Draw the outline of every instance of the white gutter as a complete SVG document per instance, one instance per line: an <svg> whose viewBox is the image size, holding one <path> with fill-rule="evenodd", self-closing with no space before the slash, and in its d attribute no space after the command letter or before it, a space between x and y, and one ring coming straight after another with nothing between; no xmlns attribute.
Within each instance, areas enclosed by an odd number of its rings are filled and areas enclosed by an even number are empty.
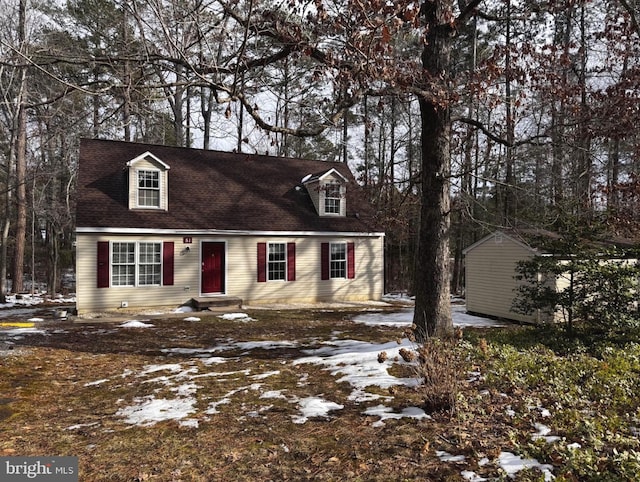
<svg viewBox="0 0 640 482"><path fill-rule="evenodd" d="M285 236L289 237L302 236L320 236L327 237L331 236L352 237L385 237L385 232L328 232L306 231L263 231L241 230L230 230L208 229L201 230L183 229L163 229L141 228L90 227L77 227L75 233L82 234L124 234L131 235L135 234L144 235L158 234L165 235L193 236L202 235L247 236Z"/></svg>

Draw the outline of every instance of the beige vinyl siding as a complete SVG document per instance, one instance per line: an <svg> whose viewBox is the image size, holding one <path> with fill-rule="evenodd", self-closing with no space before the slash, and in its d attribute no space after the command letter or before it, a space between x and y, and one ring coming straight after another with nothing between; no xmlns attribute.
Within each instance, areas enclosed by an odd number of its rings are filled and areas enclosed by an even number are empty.
<svg viewBox="0 0 640 482"><path fill-rule="evenodd" d="M526 316L511 311L512 304L515 297L518 281L514 279L517 262L533 257L534 252L530 249L507 236L498 234L490 237L470 248L466 253L465 263L466 295L466 305L469 312L487 315L494 317L530 322L538 322L537 315Z"/></svg>
<svg viewBox="0 0 640 482"><path fill-rule="evenodd" d="M379 300L384 290L383 260L383 236L364 237L294 236L257 237L253 236L191 236L192 242L184 245L182 236L136 236L77 233L77 309L80 314L120 308L123 301L127 303L129 308L160 306L179 306L194 297L201 297L201 242L222 242L226 243L225 268L225 295L241 298L245 304L283 303L329 301L333 300L350 301ZM97 241L160 242L174 242L174 286L97 288ZM257 282L257 246L258 242L296 242L296 280ZM355 279L320 280L321 246L322 242L353 242L355 246Z"/></svg>
<svg viewBox="0 0 640 482"><path fill-rule="evenodd" d="M228 263L227 294L240 297L246 302L259 303L294 302L310 302L336 300L346 300L359 301L380 299L383 293L383 237L364 238L338 237L284 237L280 238L266 237L256 237L234 238L228 242ZM275 281L257 282L257 246L258 242L296 242L296 281ZM321 246L322 242L355 242L355 279L339 279L321 280Z"/></svg>
<svg viewBox="0 0 640 482"><path fill-rule="evenodd" d="M183 247L181 238L166 236L162 237L146 236L87 235L78 233L76 239L76 307L79 314L104 310L113 310L121 307L121 302L126 302L129 307L164 305L174 304L174 300L187 301L191 296L185 297L184 283L178 284L178 279L185 281L189 274L185 272L180 272L180 267L176 265L180 256L179 250ZM97 245L98 241L121 242L174 242L174 286L113 287L105 288L97 288Z"/></svg>

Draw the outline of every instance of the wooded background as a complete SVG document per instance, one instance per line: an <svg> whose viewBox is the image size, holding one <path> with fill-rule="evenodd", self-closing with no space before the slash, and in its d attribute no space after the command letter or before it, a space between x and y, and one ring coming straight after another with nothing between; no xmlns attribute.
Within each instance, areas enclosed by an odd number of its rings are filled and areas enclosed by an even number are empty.
<svg viewBox="0 0 640 482"><path fill-rule="evenodd" d="M462 250L491 230L506 227L537 227L553 230L598 223L612 236L637 237L640 218L640 40L638 0L489 0L485 1L271 0L42 0L0 0L0 190L2 197L0 272L0 292L30 290L32 281L45 284L50 292L60 291L62 274L73 267L74 210L79 138L94 137L199 148L348 162L378 212L387 236L386 290L415 291L414 276L425 189L425 152L436 143L447 161L435 174L448 194L442 215L452 222L441 230L451 247L451 290L463 290ZM435 143L426 133L431 125L448 126ZM443 115L430 124L429 112Z"/></svg>

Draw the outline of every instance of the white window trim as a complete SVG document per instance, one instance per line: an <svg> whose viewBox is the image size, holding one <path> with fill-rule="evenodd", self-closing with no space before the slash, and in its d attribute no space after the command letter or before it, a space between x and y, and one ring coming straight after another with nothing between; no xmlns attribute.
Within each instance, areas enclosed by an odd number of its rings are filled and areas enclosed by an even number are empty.
<svg viewBox="0 0 640 482"><path fill-rule="evenodd" d="M135 287L136 273L136 249L135 242L125 241L111 241L109 247L110 248L109 255L109 266L110 286L119 288L126 287ZM133 277L134 284L120 284L115 282L114 275L114 266L130 266L130 263L115 263L113 258L114 254L114 244L134 244L134 258L133 262L134 268L134 279Z"/></svg>
<svg viewBox="0 0 640 482"><path fill-rule="evenodd" d="M343 209L344 195L344 187L342 183L334 182L329 182L324 185L324 191L323 208L325 216L342 216ZM332 200L337 201L337 206L338 208L337 212L327 210L327 201ZM329 197L328 194L329 190L335 186L338 192L338 197L333 196Z"/></svg>
<svg viewBox="0 0 640 482"><path fill-rule="evenodd" d="M321 190L322 188L322 198L320 199L322 211L322 216L329 216L344 217L345 213L345 205L344 205L346 196L345 195L346 188L343 182L330 181L323 184ZM327 211L327 200L334 199L338 201L338 212ZM326 196L330 186L334 186L338 187L339 193L339 197L333 197Z"/></svg>
<svg viewBox="0 0 640 482"><path fill-rule="evenodd" d="M288 281L288 256L287 243L279 242L267 242L266 263L266 282L284 282ZM280 245L284 247L284 278L280 279L270 279L270 273L269 266L270 262L269 257L270 249L272 245Z"/></svg>
<svg viewBox="0 0 640 482"><path fill-rule="evenodd" d="M158 169L150 168L140 168L135 170L136 194L136 207L140 209L163 210L163 171ZM140 192L142 188L139 185L140 178L139 177L141 172L156 172L158 175L158 206L145 205L141 205L140 200ZM151 189L149 188L143 188L146 189Z"/></svg>
<svg viewBox="0 0 640 482"><path fill-rule="evenodd" d="M329 245L329 279L348 279L348 247L346 242L330 242ZM334 262L339 262L344 263L344 276L334 276L332 269L332 263L335 261L332 258L332 248L337 245L342 245L344 248L344 260L337 260Z"/></svg>
<svg viewBox="0 0 640 482"><path fill-rule="evenodd" d="M116 288L136 288L159 287L163 286L162 282L163 270L163 242L159 241L110 241L109 266L110 286ZM115 243L122 244L134 244L134 284L115 284L113 277L113 269L114 265L113 260L113 247ZM139 257L140 251L140 244L152 244L160 246L160 261L159 284L141 284L139 279L140 273L140 261Z"/></svg>

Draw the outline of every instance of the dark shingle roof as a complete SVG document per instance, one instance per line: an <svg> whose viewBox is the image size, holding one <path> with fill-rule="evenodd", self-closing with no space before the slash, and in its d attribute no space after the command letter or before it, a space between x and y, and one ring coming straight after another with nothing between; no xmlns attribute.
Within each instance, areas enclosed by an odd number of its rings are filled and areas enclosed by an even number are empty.
<svg viewBox="0 0 640 482"><path fill-rule="evenodd" d="M83 139L81 143L79 165L77 214L76 223L78 228L129 228L198 230L202 229L264 231L380 232L375 223L375 214L371 206L364 198L347 166L342 163L241 154L114 141ZM142 210L129 210L126 162L148 151L170 166L168 173L169 211ZM307 174L329 171L333 167L349 181L347 189L347 217L318 217L311 200L301 181Z"/></svg>

